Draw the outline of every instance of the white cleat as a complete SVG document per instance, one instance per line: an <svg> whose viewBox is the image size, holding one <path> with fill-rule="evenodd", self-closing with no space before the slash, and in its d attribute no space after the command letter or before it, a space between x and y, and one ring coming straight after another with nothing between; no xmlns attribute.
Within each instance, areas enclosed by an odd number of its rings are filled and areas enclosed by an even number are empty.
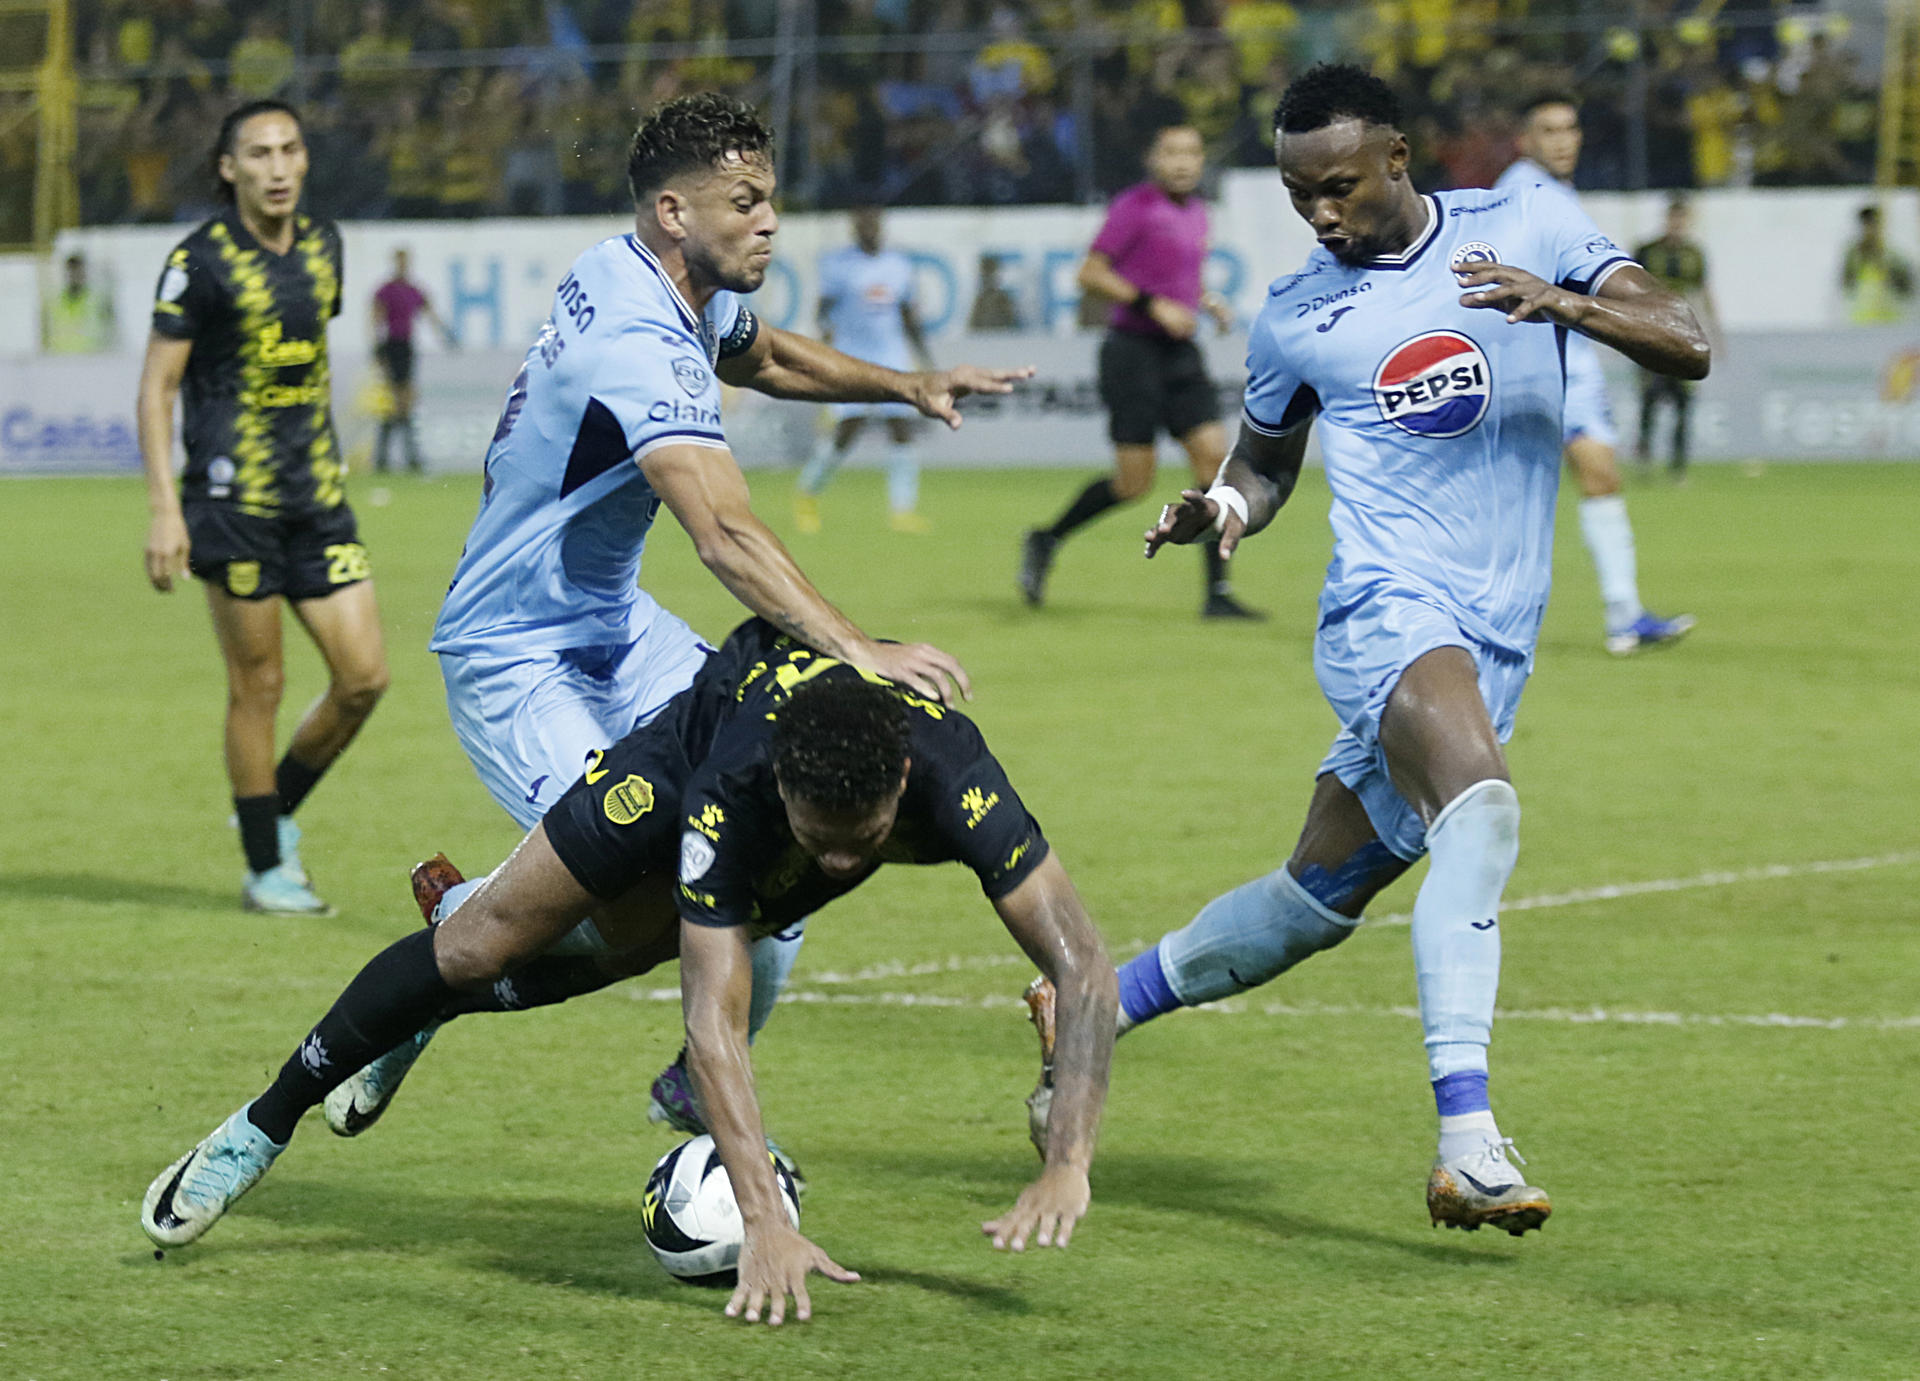
<svg viewBox="0 0 1920 1381"><path fill-rule="evenodd" d="M1547 1192L1528 1184L1514 1167L1514 1162L1524 1163L1510 1139L1487 1141L1479 1148L1448 1161L1435 1160L1427 1185L1427 1203L1433 1224L1473 1231L1487 1224L1517 1236L1541 1226L1553 1210Z"/></svg>
<svg viewBox="0 0 1920 1381"><path fill-rule="evenodd" d="M248 1120L244 1106L186 1155L162 1172L150 1185L144 1198L140 1224L148 1237L162 1247L187 1245L203 1235L265 1174L284 1147L273 1142Z"/></svg>
<svg viewBox="0 0 1920 1381"><path fill-rule="evenodd" d="M367 1130L379 1120L407 1074L442 1024L435 1022L367 1065L328 1094L323 1105L325 1121L330 1131L341 1137L354 1137Z"/></svg>

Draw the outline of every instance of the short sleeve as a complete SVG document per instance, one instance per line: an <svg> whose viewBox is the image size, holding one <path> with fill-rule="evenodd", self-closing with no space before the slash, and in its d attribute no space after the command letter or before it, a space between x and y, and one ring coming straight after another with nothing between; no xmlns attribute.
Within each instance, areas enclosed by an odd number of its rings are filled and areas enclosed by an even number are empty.
<svg viewBox="0 0 1920 1381"><path fill-rule="evenodd" d="M709 307L709 320L713 327L717 343L716 358L723 360L743 354L753 346L759 331L759 322L754 313L732 293L718 294Z"/></svg>
<svg viewBox="0 0 1920 1381"><path fill-rule="evenodd" d="M1615 270L1636 262L1624 249L1601 232L1573 198L1554 189L1535 188L1531 199L1530 218L1541 224L1552 266L1552 280L1564 289L1593 296Z"/></svg>
<svg viewBox="0 0 1920 1381"><path fill-rule="evenodd" d="M739 818L739 807L722 804L711 789L712 777L703 784L697 777L681 801L687 813L682 823L678 879L678 910L683 919L709 928L749 925L757 916L751 871L745 861L754 851L746 841L758 835L749 819Z"/></svg>
<svg viewBox="0 0 1920 1381"><path fill-rule="evenodd" d="M950 714L925 730L935 738L916 746L941 764L927 787L935 794L928 804L944 848L974 872L986 897L995 901L1016 889L1046 857L1049 847L1037 821L1030 814L999 763L969 720Z"/></svg>
<svg viewBox="0 0 1920 1381"><path fill-rule="evenodd" d="M1245 424L1260 434L1282 437L1311 421L1321 408L1316 391L1302 379L1279 342L1277 313L1265 310L1256 321L1249 337L1247 367L1249 375L1244 397Z"/></svg>
<svg viewBox="0 0 1920 1381"><path fill-rule="evenodd" d="M1100 229L1090 247L1090 251L1102 254L1110 261L1117 261L1126 255L1138 237L1140 226L1140 218L1135 209L1136 203L1133 195L1122 193L1110 206Z"/></svg>
<svg viewBox="0 0 1920 1381"><path fill-rule="evenodd" d="M172 252L157 284L152 317L152 329L160 335L175 339L194 339L204 330L218 303L218 288L210 267L196 258L187 246L182 245Z"/></svg>
<svg viewBox="0 0 1920 1381"><path fill-rule="evenodd" d="M607 348L596 371L587 412L576 447L590 443L589 431L598 434L591 444L618 448L635 460L664 444L683 443L723 448L726 444L721 424L721 391L703 347L686 331L662 332L655 323L637 319Z"/></svg>

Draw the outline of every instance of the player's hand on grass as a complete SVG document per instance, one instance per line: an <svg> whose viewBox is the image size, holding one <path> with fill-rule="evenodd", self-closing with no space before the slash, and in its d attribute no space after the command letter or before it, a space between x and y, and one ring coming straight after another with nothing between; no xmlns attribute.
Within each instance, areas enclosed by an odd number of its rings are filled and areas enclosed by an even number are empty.
<svg viewBox="0 0 1920 1381"><path fill-rule="evenodd" d="M182 516L177 510L156 514L151 521L145 547L145 566L148 579L157 591L170 593L175 577L186 572L190 547L188 532Z"/></svg>
<svg viewBox="0 0 1920 1381"><path fill-rule="evenodd" d="M1067 1247L1075 1226L1090 1207L1090 1187L1086 1173L1078 1168L1052 1166L1023 1191L1013 1208L1001 1217L982 1224L982 1233L990 1237L996 1250L1024 1251L1030 1239L1037 1246Z"/></svg>
<svg viewBox="0 0 1920 1381"><path fill-rule="evenodd" d="M1016 384L1034 376L1036 368L1030 365L1011 369L992 369L971 365L961 365L949 370L925 372L914 376L916 387L914 395L909 401L924 415L943 421L952 429L957 429L963 420L957 406L958 400L970 394L1008 394Z"/></svg>
<svg viewBox="0 0 1920 1381"><path fill-rule="evenodd" d="M848 658L855 666L872 671L944 705L954 706L956 688L960 697L970 700L972 696L970 680L963 666L954 657L933 645L921 643L874 643L863 655Z"/></svg>
<svg viewBox="0 0 1920 1381"><path fill-rule="evenodd" d="M1146 313L1170 338L1183 341L1191 339L1197 333L1198 321L1196 314L1183 305L1168 298L1153 295L1148 304Z"/></svg>
<svg viewBox="0 0 1920 1381"><path fill-rule="evenodd" d="M1245 525L1237 514L1230 511L1223 513L1218 502L1198 489L1183 490L1179 503L1165 504L1157 524L1145 532L1145 556L1151 560L1163 545L1190 545L1212 531L1216 522L1221 520L1219 551L1223 559L1230 556L1244 534Z"/></svg>
<svg viewBox="0 0 1920 1381"><path fill-rule="evenodd" d="M811 1305L805 1278L815 1271L839 1283L856 1283L862 1278L856 1273L837 1265L825 1252L783 1221L762 1232L748 1231L743 1244L737 1268L737 1286L724 1310L727 1317L743 1317L750 1323L760 1322L764 1312L767 1324L778 1327L785 1319L789 1296L793 1301L795 1319L803 1321L810 1319Z"/></svg>
<svg viewBox="0 0 1920 1381"><path fill-rule="evenodd" d="M1522 269L1496 263L1465 263L1454 271L1464 291L1459 301L1462 307L1507 310L1507 321L1512 324L1538 316L1568 324L1574 295Z"/></svg>

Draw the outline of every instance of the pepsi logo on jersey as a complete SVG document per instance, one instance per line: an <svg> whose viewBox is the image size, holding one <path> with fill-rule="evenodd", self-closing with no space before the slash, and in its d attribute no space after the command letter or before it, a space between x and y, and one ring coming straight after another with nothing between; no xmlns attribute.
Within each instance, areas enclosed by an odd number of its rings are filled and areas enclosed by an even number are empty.
<svg viewBox="0 0 1920 1381"><path fill-rule="evenodd" d="M1381 418L1407 433L1429 439L1458 437L1476 426L1486 413L1491 399L1491 376L1487 357L1474 341L1460 332L1441 330L1421 334L1394 347L1376 369L1372 385Z"/></svg>

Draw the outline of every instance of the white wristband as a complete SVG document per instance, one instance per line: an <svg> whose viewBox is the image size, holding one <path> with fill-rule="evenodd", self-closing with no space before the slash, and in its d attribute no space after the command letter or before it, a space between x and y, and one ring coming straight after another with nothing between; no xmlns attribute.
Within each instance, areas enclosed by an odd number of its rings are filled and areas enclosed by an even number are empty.
<svg viewBox="0 0 1920 1381"><path fill-rule="evenodd" d="M1207 498L1214 500L1219 510L1213 526L1215 531L1223 533L1226 515L1230 512L1237 516L1244 531L1249 521L1249 509L1246 497L1236 488L1228 485L1217 483L1205 493Z"/></svg>

